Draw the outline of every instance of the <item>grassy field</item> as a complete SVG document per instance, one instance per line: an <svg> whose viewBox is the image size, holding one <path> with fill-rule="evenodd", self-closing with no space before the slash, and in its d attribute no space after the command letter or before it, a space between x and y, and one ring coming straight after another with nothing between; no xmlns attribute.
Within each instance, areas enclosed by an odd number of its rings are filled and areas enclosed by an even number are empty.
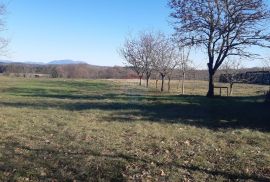
<svg viewBox="0 0 270 182"><path fill-rule="evenodd" d="M151 89L137 86L134 81L104 80L95 81L89 80L60 80L38 79L25 79L0 77L0 181L147 181L270 181L270 105L264 103L261 94L269 87L252 85L235 85L234 97L219 97L211 100L205 97L207 82L188 81L186 91L187 95L181 96L176 89L177 81L173 82L173 92L162 94L154 89L154 82Z"/></svg>

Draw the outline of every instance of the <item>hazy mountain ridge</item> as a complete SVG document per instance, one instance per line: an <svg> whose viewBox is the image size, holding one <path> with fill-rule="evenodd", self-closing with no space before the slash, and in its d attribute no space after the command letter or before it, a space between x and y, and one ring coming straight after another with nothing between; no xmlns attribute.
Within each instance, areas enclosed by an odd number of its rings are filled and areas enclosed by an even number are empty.
<svg viewBox="0 0 270 182"><path fill-rule="evenodd" d="M88 63L81 61L76 61L69 59L65 59L63 60L54 60L47 63L46 64L60 65L75 64L88 64Z"/></svg>
<svg viewBox="0 0 270 182"><path fill-rule="evenodd" d="M46 63L47 62L35 61L18 61L4 60L0 60L0 64L24 64L41 65L68 65L85 64L89 64L83 61L76 61L69 59L64 59L62 60L56 60L50 61Z"/></svg>

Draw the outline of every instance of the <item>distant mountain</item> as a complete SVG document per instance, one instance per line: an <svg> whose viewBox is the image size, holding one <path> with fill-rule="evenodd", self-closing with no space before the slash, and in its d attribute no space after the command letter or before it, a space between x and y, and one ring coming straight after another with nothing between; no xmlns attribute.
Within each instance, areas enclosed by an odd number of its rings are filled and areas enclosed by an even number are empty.
<svg viewBox="0 0 270 182"><path fill-rule="evenodd" d="M6 60L0 60L0 63L4 64L3 63L7 64L12 63L12 61Z"/></svg>
<svg viewBox="0 0 270 182"><path fill-rule="evenodd" d="M42 62L36 62L32 61L34 62L28 61L16 61L4 60L0 60L0 64L24 64L39 65L44 65L44 63Z"/></svg>
<svg viewBox="0 0 270 182"><path fill-rule="evenodd" d="M43 65L46 63L42 62L35 62L27 61L23 61L25 62L20 62L18 63L25 64L38 65Z"/></svg>
<svg viewBox="0 0 270 182"><path fill-rule="evenodd" d="M34 65L38 65L43 66L50 65L54 66L63 65L74 65L83 64L87 64L87 66L94 68L109 68L113 66L104 66L88 64L87 62L81 61L75 61L70 59L56 60L51 61L47 62L42 62L37 60L35 61L20 61L2 60L0 58L0 65L16 64Z"/></svg>
<svg viewBox="0 0 270 182"><path fill-rule="evenodd" d="M61 65L76 64L88 64L85 62L81 61L67 60L56 60L49 62L46 64L57 65Z"/></svg>

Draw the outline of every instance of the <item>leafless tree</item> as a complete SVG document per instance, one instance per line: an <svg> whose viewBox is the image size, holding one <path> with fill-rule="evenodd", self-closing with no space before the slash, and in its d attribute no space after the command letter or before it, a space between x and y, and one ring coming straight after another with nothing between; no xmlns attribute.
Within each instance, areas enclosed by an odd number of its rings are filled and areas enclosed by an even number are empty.
<svg viewBox="0 0 270 182"><path fill-rule="evenodd" d="M167 79L168 77L168 92L170 92L171 88L171 79L175 70L176 67L178 63L175 61L173 62L172 63L169 67L168 70Z"/></svg>
<svg viewBox="0 0 270 182"><path fill-rule="evenodd" d="M225 81L229 83L230 87L229 93L230 97L233 93L233 85L236 83L240 83L244 82L243 78L240 78L239 75L241 72L242 67L241 65L241 61L239 60L232 61L232 60L227 59L223 64L221 67L221 70L225 73L221 75L225 80Z"/></svg>
<svg viewBox="0 0 270 182"><path fill-rule="evenodd" d="M175 48L171 50L172 52L170 57L171 57L170 63L168 68L168 72L167 76L168 80L168 92L170 92L171 86L171 79L175 72L177 68L177 66L179 66L181 62L181 59L178 58L182 58L180 52Z"/></svg>
<svg viewBox="0 0 270 182"><path fill-rule="evenodd" d="M233 85L236 83L251 83L257 79L257 75L255 74L246 76L243 72L244 68L240 59L236 60L226 59L221 67L221 71L222 70L224 74L221 75L222 79L228 83L229 83L230 87L229 93L230 97L233 93ZM244 74L245 76L243 76Z"/></svg>
<svg viewBox="0 0 270 182"><path fill-rule="evenodd" d="M165 36L164 34L160 34L157 39L155 49L155 55L154 53L155 59L154 66L156 71L160 73L162 83L161 84L161 90L163 93L164 89L164 81L165 77L173 71L177 64L176 54L175 47L170 39ZM169 82L170 84L170 79Z"/></svg>
<svg viewBox="0 0 270 182"><path fill-rule="evenodd" d="M179 86L181 81L181 85L182 95L186 94L185 93L185 83L186 75L187 71L191 68L191 64L192 62L189 58L191 47L186 47L188 48L180 48L179 61L178 66L179 72L180 70L180 76L181 74L179 81Z"/></svg>
<svg viewBox="0 0 270 182"><path fill-rule="evenodd" d="M146 79L146 85L148 88L150 77L153 71L153 66L154 58L153 53L154 55L154 50L156 38L155 39L156 34L149 32L144 32L138 35L140 36L136 38L130 38L126 39L124 45L122 49L120 49L120 54L125 58L126 62L130 67L132 69L137 73L140 79L140 86L141 84L141 80L145 74Z"/></svg>
<svg viewBox="0 0 270 182"><path fill-rule="evenodd" d="M208 60L209 86L207 96L210 97L214 96L214 82L213 78L217 70L228 56L245 56L250 57L252 52L247 52L245 48L252 46L268 46L269 37L269 33L266 31L264 22L269 21L269 12L266 5L263 0L184 0L170 0L169 4L172 10L171 17L175 20L173 25L176 31L175 35L178 41L185 46L191 46L191 45L205 48L208 56Z"/></svg>
<svg viewBox="0 0 270 182"><path fill-rule="evenodd" d="M154 70L153 74L155 79L155 86L157 90L158 88L158 82L160 77L160 73L158 71Z"/></svg>
<svg viewBox="0 0 270 182"><path fill-rule="evenodd" d="M154 65L155 59L154 52L158 38L160 33L146 32L142 32L140 35L139 40L139 44L141 48L141 60L143 64L144 71L146 79L146 87L150 86L149 85L149 80L154 69Z"/></svg>
<svg viewBox="0 0 270 182"><path fill-rule="evenodd" d="M142 60L143 55L144 56L141 50L142 49L140 46L140 45L135 39L129 38L130 39L126 39L124 44L123 48L120 49L120 53L124 58L128 67L132 69L138 76L140 80L140 83L138 84L142 85L142 82L141 82L145 71L144 64Z"/></svg>

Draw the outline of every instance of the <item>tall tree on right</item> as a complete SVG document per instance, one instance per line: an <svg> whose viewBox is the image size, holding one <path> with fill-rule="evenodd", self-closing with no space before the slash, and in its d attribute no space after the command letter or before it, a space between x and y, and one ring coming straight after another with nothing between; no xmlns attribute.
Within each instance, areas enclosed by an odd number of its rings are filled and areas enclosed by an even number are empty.
<svg viewBox="0 0 270 182"><path fill-rule="evenodd" d="M254 46L269 47L269 33L265 27L265 22L269 20L270 15L266 5L263 0L184 0L170 0L169 4L172 10L171 17L175 20L173 25L176 31L175 35L178 42L185 46L194 46L201 47L206 50L208 57L208 62L207 64L209 76L209 86L207 96L212 98L214 95L214 82L213 77L226 58L230 56L244 56L249 57L253 55L251 52L246 51L246 47Z"/></svg>

